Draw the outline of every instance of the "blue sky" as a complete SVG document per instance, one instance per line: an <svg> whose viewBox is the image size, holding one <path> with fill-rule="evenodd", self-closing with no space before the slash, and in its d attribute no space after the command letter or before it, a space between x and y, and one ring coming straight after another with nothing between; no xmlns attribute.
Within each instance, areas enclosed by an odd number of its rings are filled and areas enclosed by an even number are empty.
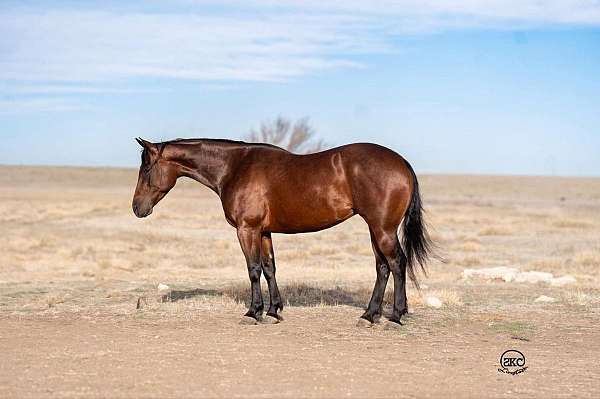
<svg viewBox="0 0 600 399"><path fill-rule="evenodd" d="M36 2L2 1L0 5L0 164L28 164L137 166L140 154L133 138L139 136L156 141L179 137L205 137L240 138L263 121L282 115L293 119L308 116L320 136L333 146L364 140L389 146L407 157L419 172L572 175L600 176L600 2L564 0L452 1L304 1L286 0L210 1L82 2L74 1Z"/></svg>

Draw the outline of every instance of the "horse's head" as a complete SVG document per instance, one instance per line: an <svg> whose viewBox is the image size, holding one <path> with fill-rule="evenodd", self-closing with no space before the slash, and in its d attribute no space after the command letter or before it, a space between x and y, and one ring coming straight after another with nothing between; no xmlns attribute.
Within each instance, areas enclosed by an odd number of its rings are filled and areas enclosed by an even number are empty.
<svg viewBox="0 0 600 399"><path fill-rule="evenodd" d="M137 217L145 217L151 214L154 206L166 195L175 184L178 176L178 172L177 165L169 161L163 157L164 144L154 144L140 138L135 139L143 148L137 184L132 203L133 211Z"/></svg>

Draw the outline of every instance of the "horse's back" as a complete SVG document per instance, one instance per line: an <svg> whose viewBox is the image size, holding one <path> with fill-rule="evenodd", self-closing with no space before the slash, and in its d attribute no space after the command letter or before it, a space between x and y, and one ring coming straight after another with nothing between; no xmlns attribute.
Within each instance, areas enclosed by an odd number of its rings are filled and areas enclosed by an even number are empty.
<svg viewBox="0 0 600 399"><path fill-rule="evenodd" d="M257 219L262 219L263 212L265 228L272 232L294 233L320 230L335 225L357 213L366 218L375 218L383 209L386 214L403 212L407 208L404 199L410 191L410 173L403 158L393 151L379 145L367 143L357 143L334 148L316 153L301 155L270 147L255 147L248 155L244 168L244 177L240 176L240 190L246 203L261 204L257 211Z"/></svg>
<svg viewBox="0 0 600 399"><path fill-rule="evenodd" d="M296 180L304 181L304 187L309 188L301 197L317 206L324 206L330 209L338 209L338 215L342 215L346 218L356 213L368 220L383 219L392 224L399 224L410 202L414 181L412 169L403 157L389 148L374 143L355 143L334 148L318 153L303 155L290 155L290 165Z"/></svg>
<svg viewBox="0 0 600 399"><path fill-rule="evenodd" d="M260 177L260 184L263 188L269 219L268 223L271 231L289 233L315 231L330 227L344 220L353 215L351 192L343 162L342 153L336 148L317 153L302 155L268 149L264 149L258 154L257 167Z"/></svg>

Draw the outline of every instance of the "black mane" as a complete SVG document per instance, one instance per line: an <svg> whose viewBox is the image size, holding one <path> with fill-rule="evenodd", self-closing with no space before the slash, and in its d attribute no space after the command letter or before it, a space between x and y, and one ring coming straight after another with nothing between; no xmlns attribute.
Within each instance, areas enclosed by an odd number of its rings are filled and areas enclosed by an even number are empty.
<svg viewBox="0 0 600 399"><path fill-rule="evenodd" d="M266 143L251 143L243 141L227 139L209 138L177 138L175 139L161 142L156 144L162 145L173 144L194 144L209 143L226 144L244 146L263 146L278 149L285 150L278 146L272 144Z"/></svg>

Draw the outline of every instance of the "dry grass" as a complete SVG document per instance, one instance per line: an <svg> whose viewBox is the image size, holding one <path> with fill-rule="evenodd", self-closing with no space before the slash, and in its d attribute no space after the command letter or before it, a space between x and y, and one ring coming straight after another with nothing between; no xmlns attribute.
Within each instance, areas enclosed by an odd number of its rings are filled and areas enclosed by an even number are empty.
<svg viewBox="0 0 600 399"><path fill-rule="evenodd" d="M49 295L46 299L46 301L48 308L52 308L59 304L63 304L70 297L67 293L66 295Z"/></svg>
<svg viewBox="0 0 600 399"><path fill-rule="evenodd" d="M536 326L530 323L522 321L498 321L489 323L489 328L494 331L500 333L506 333L515 336L520 337L521 335L530 333L536 330L537 328Z"/></svg>
<svg viewBox="0 0 600 399"><path fill-rule="evenodd" d="M184 180L156 207L153 215L146 219L135 219L130 210L131 193L136 181L136 171L123 169L19 168L1 167L0 222L11 234L0 243L0 283L45 286L69 287L75 282L83 282L115 291L115 282L125 282L135 288L153 286L161 282L188 289L206 288L218 291L218 296L240 304L249 298L247 273L234 230L225 222L220 202L213 193L194 182ZM429 264L430 276L426 283L435 286L433 291L446 304L457 307L462 301L448 285L457 282L464 267L512 265L518 268L551 272L556 275L573 274L582 288L588 289L600 283L600 231L588 227L600 224L600 184L590 179L558 179L568 200L558 206L554 191L556 180L541 179L439 176L423 176L421 185L428 210L426 216L439 254L450 261L444 264L434 260ZM375 277L374 262L367 225L361 218L355 217L343 224L319 233L300 235L274 235L279 284L289 306L327 306L340 304L363 307L369 299ZM59 295L41 301L56 310L66 307ZM422 297L410 290L413 306L422 306ZM74 295L67 303L74 304L83 296ZM393 290L390 282L386 296ZM22 300L10 299L12 305Z"/></svg>
<svg viewBox="0 0 600 399"><path fill-rule="evenodd" d="M466 242L462 244L461 244L456 247L459 251L466 252L477 252L481 250L482 246L479 244L475 242Z"/></svg>
<svg viewBox="0 0 600 399"><path fill-rule="evenodd" d="M578 253L574 256L573 261L577 264L584 267L592 269L600 269L600 251L596 250L592 251L585 251Z"/></svg>
<svg viewBox="0 0 600 399"><path fill-rule="evenodd" d="M562 294L562 300L567 303L572 305L583 306L585 307L600 303L600 296L580 290L575 290L573 291L567 291Z"/></svg>
<svg viewBox="0 0 600 399"><path fill-rule="evenodd" d="M481 244L481 239L478 238L478 237L467 235L459 235L456 239L456 240L466 244Z"/></svg>
<svg viewBox="0 0 600 399"><path fill-rule="evenodd" d="M561 259L555 258L544 258L542 259L536 259L530 262L528 269L531 270L538 270L542 271L551 270L564 270L565 266L565 261Z"/></svg>
<svg viewBox="0 0 600 399"><path fill-rule="evenodd" d="M491 226L480 230L479 232L479 236L508 236L513 234L513 230L510 227L506 226Z"/></svg>
<svg viewBox="0 0 600 399"><path fill-rule="evenodd" d="M461 258L457 259L455 263L458 265L466 267L470 267L482 265L483 263L481 258L477 256L473 255L469 255Z"/></svg>
<svg viewBox="0 0 600 399"><path fill-rule="evenodd" d="M580 220L576 219L568 219L564 218L562 219L556 220L551 223L552 226L557 228L574 229L588 229L594 226L587 221Z"/></svg>

